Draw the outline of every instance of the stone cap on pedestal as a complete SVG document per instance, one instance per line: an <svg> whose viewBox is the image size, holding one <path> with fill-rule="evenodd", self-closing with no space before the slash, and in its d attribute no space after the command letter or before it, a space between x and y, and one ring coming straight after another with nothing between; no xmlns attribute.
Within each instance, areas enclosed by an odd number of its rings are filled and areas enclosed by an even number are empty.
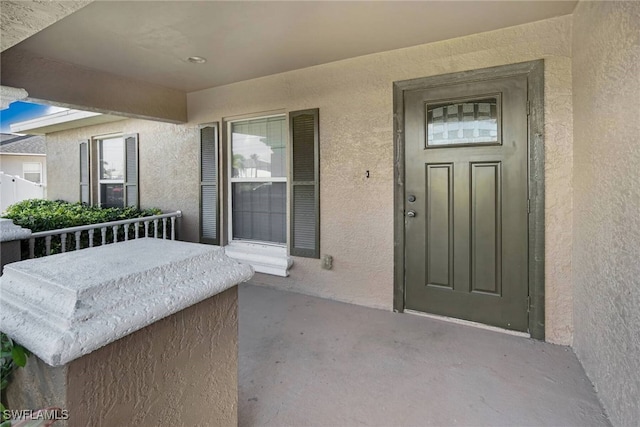
<svg viewBox="0 0 640 427"><path fill-rule="evenodd" d="M0 329L51 366L63 365L144 327L251 278L253 274L251 267L229 259L220 247L176 241L144 238L24 261L7 265L0 280Z"/></svg>
<svg viewBox="0 0 640 427"><path fill-rule="evenodd" d="M26 239L30 237L32 233L31 229L26 229L14 224L11 219L4 218L0 218L0 242L19 240Z"/></svg>

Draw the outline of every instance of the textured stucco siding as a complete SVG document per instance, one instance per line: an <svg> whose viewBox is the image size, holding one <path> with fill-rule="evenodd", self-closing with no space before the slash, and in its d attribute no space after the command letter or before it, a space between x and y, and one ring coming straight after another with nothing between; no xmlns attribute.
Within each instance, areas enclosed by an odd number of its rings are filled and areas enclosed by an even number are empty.
<svg viewBox="0 0 640 427"><path fill-rule="evenodd" d="M329 271L321 269L319 260L296 258L288 279L257 275L254 282L305 293L380 308L391 309L393 297L393 192L392 82L402 80L541 59L545 59L545 126L547 207L546 214L546 277L547 299L546 326L547 339L552 342L570 344L572 331L571 260L571 178L572 156L571 64L570 55L571 17L567 16L472 36L360 57L188 94L189 123L194 125L245 114L267 111L289 111L316 107L320 109L321 207L321 253L334 256L334 268ZM369 169L370 179L364 176Z"/></svg>
<svg viewBox="0 0 640 427"><path fill-rule="evenodd" d="M110 426L143 425L153 426L185 425L237 426L237 320L237 286L153 324L139 331L70 363L67 376L68 408L78 411L71 414L70 426Z"/></svg>
<svg viewBox="0 0 640 427"><path fill-rule="evenodd" d="M185 125L172 125L133 119L52 134L47 137L48 162L62 167L51 168L49 174L49 198L78 199L78 164L78 141L92 136L113 132L136 132L140 134L140 198L142 206L184 210L182 238L194 241L198 238L199 182L198 125L248 114L320 108L321 253L334 256L333 270L322 270L319 260L296 257L288 279L257 274L253 282L322 297L390 310L393 303L393 96L392 83L396 81L541 59L545 60L546 238L546 338L553 343L570 344L572 337L572 279L571 275L572 185L571 15L538 22L466 37L355 58L191 93L188 97L189 122Z"/></svg>
<svg viewBox="0 0 640 427"><path fill-rule="evenodd" d="M18 369L7 393L7 401L11 409L37 409L54 406L68 410L69 419L55 424L72 427L131 426L237 426L238 330L237 285L227 290L148 326L63 366L53 368L32 355L24 369Z"/></svg>
<svg viewBox="0 0 640 427"><path fill-rule="evenodd" d="M0 20L2 31L2 37L0 40L0 50L4 51L68 15L89 4L92 0L83 0L48 2L34 2L12 1L2 0L2 12Z"/></svg>
<svg viewBox="0 0 640 427"><path fill-rule="evenodd" d="M575 333L574 348L588 375L593 382L613 424L617 426L637 426L640 419L640 119L638 103L640 99L640 2L580 2L574 14L573 50L574 118L574 232L573 245Z"/></svg>
<svg viewBox="0 0 640 427"><path fill-rule="evenodd" d="M199 134L197 126L177 125L137 119L130 119L122 121L92 126L47 135L47 157L50 167L48 174L48 189L47 198L52 200L59 199L70 201L79 201L79 142L96 136L117 133L137 133L139 138L139 181L140 207L145 208L157 207L165 211L182 210L183 216L180 220L180 240L197 242L199 229Z"/></svg>

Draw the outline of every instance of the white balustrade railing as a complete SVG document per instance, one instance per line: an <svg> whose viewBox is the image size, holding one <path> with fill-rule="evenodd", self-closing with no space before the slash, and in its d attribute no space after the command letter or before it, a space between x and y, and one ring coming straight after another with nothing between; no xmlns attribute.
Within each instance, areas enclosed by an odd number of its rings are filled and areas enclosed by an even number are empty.
<svg viewBox="0 0 640 427"><path fill-rule="evenodd" d="M29 239L29 258L34 258L36 239L41 238L45 238L45 255L51 255L51 249L52 237L57 236L60 238L61 248L61 252L66 252L67 248L67 236L72 234L75 239L75 250L83 249L81 245L82 233L86 231L88 235L88 247L94 247L95 231L100 230L101 245L105 245L111 243L117 243L120 229L123 226L124 237L124 241L130 240L130 228L133 227L133 234L131 238L136 239L142 237L150 237L175 240L176 219L182 216L181 211L164 214L89 225L32 233ZM111 242L107 241L107 234L109 227L112 231L112 237ZM153 222L153 233L151 236L149 226ZM170 234L168 237L167 225L170 220ZM140 228L144 226L144 233L141 237ZM161 234L159 228L161 220L162 227Z"/></svg>

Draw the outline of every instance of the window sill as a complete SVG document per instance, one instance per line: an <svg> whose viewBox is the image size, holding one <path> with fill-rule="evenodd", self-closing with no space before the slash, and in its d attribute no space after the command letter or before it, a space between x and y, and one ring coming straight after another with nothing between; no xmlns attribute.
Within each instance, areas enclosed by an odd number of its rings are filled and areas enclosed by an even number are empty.
<svg viewBox="0 0 640 427"><path fill-rule="evenodd" d="M246 263L252 266L256 272L268 274L283 277L287 277L289 268L293 265L293 259L287 255L286 247L282 247L240 242L233 242L224 247L227 256L240 262Z"/></svg>

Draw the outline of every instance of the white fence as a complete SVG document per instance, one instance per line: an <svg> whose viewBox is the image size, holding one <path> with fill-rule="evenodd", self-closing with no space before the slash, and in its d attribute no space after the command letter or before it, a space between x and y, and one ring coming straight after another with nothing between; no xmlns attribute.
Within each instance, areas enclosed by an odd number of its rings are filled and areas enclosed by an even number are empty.
<svg viewBox="0 0 640 427"><path fill-rule="evenodd" d="M0 212L4 212L7 207L22 200L31 199L45 199L45 186L41 184L37 184L19 177L10 175L0 172Z"/></svg>

